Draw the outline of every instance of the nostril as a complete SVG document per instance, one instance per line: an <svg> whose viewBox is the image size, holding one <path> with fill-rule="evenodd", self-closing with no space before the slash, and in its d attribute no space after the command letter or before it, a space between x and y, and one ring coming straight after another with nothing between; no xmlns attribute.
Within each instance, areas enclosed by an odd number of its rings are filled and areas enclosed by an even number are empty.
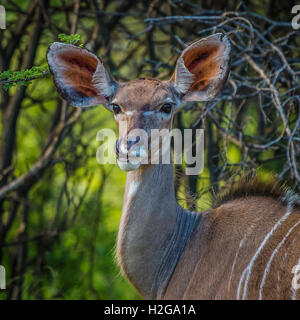
<svg viewBox="0 0 300 320"><path fill-rule="evenodd" d="M131 147L139 142L142 139L138 136L136 137L120 138L115 142L114 146L114 150L118 159L124 161L128 160L128 153Z"/></svg>
<svg viewBox="0 0 300 320"><path fill-rule="evenodd" d="M137 137L129 137L127 141L127 150L130 150L131 147L136 144L140 141L140 136L135 136Z"/></svg>
<svg viewBox="0 0 300 320"><path fill-rule="evenodd" d="M121 139L119 138L115 143L114 148L116 155L119 156L120 145Z"/></svg>

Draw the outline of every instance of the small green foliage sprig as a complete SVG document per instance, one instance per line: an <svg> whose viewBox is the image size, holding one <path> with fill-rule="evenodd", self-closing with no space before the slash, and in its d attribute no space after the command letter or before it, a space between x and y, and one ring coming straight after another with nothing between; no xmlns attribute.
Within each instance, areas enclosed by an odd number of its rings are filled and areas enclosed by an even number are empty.
<svg viewBox="0 0 300 320"><path fill-rule="evenodd" d="M21 85L26 86L30 84L32 80L43 77L49 73L48 67L46 66L35 66L29 69L18 71L13 72L9 70L0 73L0 83L2 86L4 90L8 90L9 88L14 86L18 84L19 85Z"/></svg>
<svg viewBox="0 0 300 320"><path fill-rule="evenodd" d="M35 66L29 69L18 71L14 71L8 70L0 73L0 84L5 91L12 87L18 85L27 86L31 84L31 80L41 78L49 74L49 70L47 66ZM80 47L84 46L80 42L81 38L79 34L66 35L62 33L58 35L58 38L61 42L74 45L78 45Z"/></svg>
<svg viewBox="0 0 300 320"><path fill-rule="evenodd" d="M58 37L61 42L74 45L78 45L80 47L84 46L82 45L84 44L80 44L81 36L78 34L67 35L62 33L63 34L59 34Z"/></svg>

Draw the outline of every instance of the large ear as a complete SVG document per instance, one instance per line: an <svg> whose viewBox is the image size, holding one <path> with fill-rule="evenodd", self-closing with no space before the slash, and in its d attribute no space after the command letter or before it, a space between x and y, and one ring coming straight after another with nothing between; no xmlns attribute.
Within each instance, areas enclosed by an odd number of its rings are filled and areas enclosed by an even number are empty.
<svg viewBox="0 0 300 320"><path fill-rule="evenodd" d="M188 46L182 53L177 62L176 68L171 80L174 84L176 89L180 94L182 98L182 101L207 101L215 97L227 79L229 71L230 57L230 43L227 37L219 33L197 41Z"/></svg>
<svg viewBox="0 0 300 320"><path fill-rule="evenodd" d="M54 82L60 95L71 104L77 107L86 107L98 104L102 104L107 106L117 84L105 69L101 61L97 56L85 49L72 45L55 42L49 47L47 54L47 61L54 79Z"/></svg>

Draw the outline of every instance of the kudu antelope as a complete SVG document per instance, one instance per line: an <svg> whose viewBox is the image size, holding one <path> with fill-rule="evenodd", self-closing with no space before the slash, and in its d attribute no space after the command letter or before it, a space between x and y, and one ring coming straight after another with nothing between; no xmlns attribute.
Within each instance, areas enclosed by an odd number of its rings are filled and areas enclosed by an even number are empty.
<svg viewBox="0 0 300 320"><path fill-rule="evenodd" d="M226 197L216 202L211 210L199 213L187 211L178 204L175 197L172 164L134 164L120 159L120 153L129 153L134 149L136 144L129 135L131 130L141 128L148 131L152 129L171 128L174 113L178 111L186 101L205 101L213 99L226 80L229 72L230 48L229 40L219 33L193 43L184 49L178 60L174 74L170 80L140 79L123 83L117 82L106 70L100 59L92 53L76 46L59 43L53 43L48 50L47 57L56 87L63 98L76 107L85 107L101 104L113 112L116 122L127 121L127 129L119 127L120 138L117 142L116 149L121 169L128 171L121 219L117 241L117 259L123 273L145 299L293 299L300 298L300 290L292 286L294 265L300 264L300 217L299 200L295 194L273 184L260 184L255 179L248 182L243 182L228 192Z"/></svg>

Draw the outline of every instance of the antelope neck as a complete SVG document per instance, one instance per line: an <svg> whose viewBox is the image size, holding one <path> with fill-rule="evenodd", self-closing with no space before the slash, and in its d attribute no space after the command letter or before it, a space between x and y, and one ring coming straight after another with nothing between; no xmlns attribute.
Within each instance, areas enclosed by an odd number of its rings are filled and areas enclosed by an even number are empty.
<svg viewBox="0 0 300 320"><path fill-rule="evenodd" d="M129 172L127 177L122 214L119 230L117 245L117 255L122 271L142 295L143 297L153 299L162 297L165 289L186 244L190 238L193 231L199 220L200 215L186 210L179 206L175 198L173 170L173 164L157 164L155 165L142 165L138 170Z"/></svg>

